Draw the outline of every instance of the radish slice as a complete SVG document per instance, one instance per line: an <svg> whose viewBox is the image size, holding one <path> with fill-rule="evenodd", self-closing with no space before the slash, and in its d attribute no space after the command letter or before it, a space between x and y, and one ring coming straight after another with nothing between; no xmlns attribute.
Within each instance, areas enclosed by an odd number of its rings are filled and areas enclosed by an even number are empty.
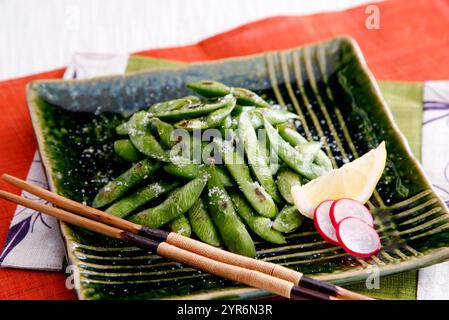
<svg viewBox="0 0 449 320"><path fill-rule="evenodd" d="M330 218L334 227L337 228L338 224L344 219L348 217L355 217L360 219L364 221L372 227L374 226L374 221L372 216L368 208L356 200L351 199L347 198L343 198L333 202L330 211Z"/></svg>
<svg viewBox="0 0 449 320"><path fill-rule="evenodd" d="M332 200L325 200L319 204L316 208L314 212L314 223L319 234L327 241L337 245L339 244L337 238L336 231L330 219L330 210L331 206L334 201Z"/></svg>
<svg viewBox="0 0 449 320"><path fill-rule="evenodd" d="M380 250L381 244L379 236L375 229L361 219L352 217L347 217L340 222L337 228L337 237L340 244L346 252L358 257L368 257L374 254Z"/></svg>

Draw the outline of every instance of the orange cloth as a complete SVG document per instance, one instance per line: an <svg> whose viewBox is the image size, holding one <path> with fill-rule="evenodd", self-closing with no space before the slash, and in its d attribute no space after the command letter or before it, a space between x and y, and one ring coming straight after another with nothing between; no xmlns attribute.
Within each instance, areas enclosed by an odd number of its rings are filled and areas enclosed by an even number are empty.
<svg viewBox="0 0 449 320"><path fill-rule="evenodd" d="M365 27L366 5L345 11L297 17L274 17L251 23L192 45L175 48L151 50L137 54L189 62L209 60L293 47L343 34L350 35L357 40L373 73L378 79L420 81L431 79L449 79L449 2L445 0L395 0L375 4L380 7L380 30L370 30ZM28 77L0 82L0 173L7 172L21 178L25 178L37 146L27 110L25 95L25 86L30 80L61 77L64 70L56 70ZM75 293L64 288L66 275L61 273L0 269L0 299L75 299ZM15 205L2 201L0 208L0 244L4 243ZM1 182L0 187L19 194L19 190Z"/></svg>

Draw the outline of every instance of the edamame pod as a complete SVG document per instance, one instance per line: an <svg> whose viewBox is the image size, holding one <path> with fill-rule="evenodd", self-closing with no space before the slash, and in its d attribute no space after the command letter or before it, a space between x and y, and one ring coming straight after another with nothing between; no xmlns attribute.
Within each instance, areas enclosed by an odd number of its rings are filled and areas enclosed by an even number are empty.
<svg viewBox="0 0 449 320"><path fill-rule="evenodd" d="M220 233L222 239L226 247L232 252L251 257L255 257L256 252L254 243L245 226L236 213L234 207L230 198L217 175L214 167L211 167L210 171L210 176L208 182L208 205L210 214Z"/></svg>
<svg viewBox="0 0 449 320"><path fill-rule="evenodd" d="M176 110L186 106L198 104L201 102L199 98L195 96L188 96L178 99L170 100L153 104L148 110L148 112L152 113L156 113Z"/></svg>
<svg viewBox="0 0 449 320"><path fill-rule="evenodd" d="M302 155L287 142L283 140L277 131L268 121L268 120L264 118L264 126L267 132L268 139L281 160L282 160L292 169L296 172L311 180L323 174L327 170L303 158Z"/></svg>
<svg viewBox="0 0 449 320"><path fill-rule="evenodd" d="M198 237L202 241L206 243L217 247L221 245L221 238L219 233L210 216L206 209L203 199L200 197L190 209L189 208L188 215L191 226L194 232Z"/></svg>
<svg viewBox="0 0 449 320"><path fill-rule="evenodd" d="M294 148L301 154L305 161L308 161L313 162L316 157L318 153L321 149L322 145L320 142L312 141L304 144L300 144Z"/></svg>
<svg viewBox="0 0 449 320"><path fill-rule="evenodd" d="M247 157L248 163L251 168L254 175L261 185L266 191L277 203L281 203L282 200L274 180L272 176L270 168L268 164L267 151L266 149L259 148L259 142L258 138L247 113L243 113L239 119L239 126L238 130L239 136L244 146Z"/></svg>
<svg viewBox="0 0 449 320"><path fill-rule="evenodd" d="M189 105L172 111L166 111L154 113L151 113L151 116L160 118L162 120L172 120L170 121L178 120L182 120L188 118L193 118L205 115L222 108L227 106L231 102L236 100L232 95L228 95L221 98L217 99L217 102L205 104L201 103Z"/></svg>
<svg viewBox="0 0 449 320"><path fill-rule="evenodd" d="M273 223L270 219L266 218L254 213L252 209L244 198L238 193L234 191L235 192L230 192L230 195L235 208L240 217L243 219L250 229L263 239L269 242L278 244L282 244L286 243L284 236L278 231L274 230L272 227Z"/></svg>
<svg viewBox="0 0 449 320"><path fill-rule="evenodd" d="M302 224L305 218L295 207L290 205L286 205L281 211L275 220L273 224L273 228L279 232L288 233L292 232L298 229Z"/></svg>
<svg viewBox="0 0 449 320"><path fill-rule="evenodd" d="M179 182L162 180L160 182L156 182L148 185L129 195L119 200L105 210L107 212L114 215L122 218L125 217L143 205L172 190L176 187L179 186Z"/></svg>
<svg viewBox="0 0 449 320"><path fill-rule="evenodd" d="M173 137L174 128L171 124L164 122L157 118L152 118L150 121L155 128L163 145L167 148L171 148L179 141L176 141L174 135Z"/></svg>
<svg viewBox="0 0 449 320"><path fill-rule="evenodd" d="M218 139L213 140L217 145L218 149L222 153L222 157L228 170L236 182L239 188L256 211L263 216L270 218L276 216L277 212L276 206L272 198L260 184L253 181L248 167L244 161L244 155L234 149L231 142Z"/></svg>
<svg viewBox="0 0 449 320"><path fill-rule="evenodd" d="M254 106L260 108L271 108L270 104L258 95L250 90L243 88L232 88L231 92L233 95L237 100L239 104L247 106L247 105L252 106Z"/></svg>
<svg viewBox="0 0 449 320"><path fill-rule="evenodd" d="M122 158L127 161L134 163L139 161L140 160L145 156L137 150L129 139L122 139L120 140L116 140L114 143L114 149L117 154Z"/></svg>
<svg viewBox="0 0 449 320"><path fill-rule="evenodd" d="M128 135L128 132L127 123L125 122L117 126L115 130L118 135Z"/></svg>
<svg viewBox="0 0 449 320"><path fill-rule="evenodd" d="M134 114L131 118L128 123L128 132L131 141L136 148L142 153L148 156L156 159L161 161L168 162L169 160L169 155L162 147L153 135L150 130L149 126L150 122L150 118L148 113L144 111L141 111Z"/></svg>
<svg viewBox="0 0 449 320"><path fill-rule="evenodd" d="M172 191L162 203L155 207L144 210L130 217L130 221L153 228L158 228L166 224L182 214L188 211L199 197L207 182L206 176L202 176L192 180L183 186Z"/></svg>
<svg viewBox="0 0 449 320"><path fill-rule="evenodd" d="M231 92L231 88L219 82L211 80L203 80L201 81L188 83L186 86L190 89L204 97L219 97L224 96L230 93Z"/></svg>
<svg viewBox="0 0 449 320"><path fill-rule="evenodd" d="M180 164L169 163L164 165L163 169L170 174L176 177L186 179L192 179L196 178L200 176L207 170L207 166L203 164L192 164L194 163ZM230 187L234 185L232 179L229 175L225 168L221 167L216 167L217 174L218 174L222 183L226 187Z"/></svg>
<svg viewBox="0 0 449 320"><path fill-rule="evenodd" d="M280 193L287 203L293 204L293 199L291 193L291 188L296 185L302 185L302 178L295 172L286 167L282 167L279 171L276 182Z"/></svg>
<svg viewBox="0 0 449 320"><path fill-rule="evenodd" d="M190 131L195 130L211 128L218 127L227 116L231 113L235 106L235 102L237 101L233 98L229 100L227 105L222 108L212 112L206 116L200 118L192 119L188 119L182 120L175 124L175 127L185 129Z"/></svg>
<svg viewBox="0 0 449 320"><path fill-rule="evenodd" d="M255 93L250 90L243 88L233 88L219 82L210 80L204 80L202 81L194 82L187 84L187 87L197 93L205 97L217 97L224 96L228 94L232 94L237 100L239 104L244 105L249 105L258 107L269 108L271 105Z"/></svg>
<svg viewBox="0 0 449 320"><path fill-rule="evenodd" d="M256 129L260 128L264 126L264 116L271 125L277 125L288 121L292 119L298 119L299 117L298 115L287 111L271 109L256 109L248 111L250 118L251 122L254 128Z"/></svg>
<svg viewBox="0 0 449 320"><path fill-rule="evenodd" d="M102 207L106 205L111 203L122 196L130 189L135 186L142 181L153 174L157 169L161 167L161 163L148 159L144 159L137 163L125 172L115 179L107 183L99 192L94 199L92 205L96 208Z"/></svg>
<svg viewBox="0 0 449 320"><path fill-rule="evenodd" d="M277 127L281 136L284 140L288 142L294 147L304 144L308 142L296 129L292 128L287 124L281 124L277 126ZM327 171L332 170L332 163L323 150L319 150L314 160L317 165L324 167Z"/></svg>
<svg viewBox="0 0 449 320"><path fill-rule="evenodd" d="M170 222L169 227L171 231L182 235L186 237L190 237L191 236L191 232L192 230L191 225L185 214L181 214L181 215L177 217L173 220Z"/></svg>

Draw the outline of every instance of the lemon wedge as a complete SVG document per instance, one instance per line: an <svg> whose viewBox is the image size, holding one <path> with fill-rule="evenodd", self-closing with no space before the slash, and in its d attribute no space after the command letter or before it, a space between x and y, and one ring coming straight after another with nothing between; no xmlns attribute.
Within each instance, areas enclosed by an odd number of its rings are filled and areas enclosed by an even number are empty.
<svg viewBox="0 0 449 320"><path fill-rule="evenodd" d="M324 200L334 200L342 198L349 198L357 200L363 204L367 202L371 196L384 170L386 162L386 154L385 142L382 142L377 148L370 151L355 160L344 165L340 168L332 170L302 186L297 185L291 188L292 195L296 208L305 216L313 219L313 213L316 207Z"/></svg>

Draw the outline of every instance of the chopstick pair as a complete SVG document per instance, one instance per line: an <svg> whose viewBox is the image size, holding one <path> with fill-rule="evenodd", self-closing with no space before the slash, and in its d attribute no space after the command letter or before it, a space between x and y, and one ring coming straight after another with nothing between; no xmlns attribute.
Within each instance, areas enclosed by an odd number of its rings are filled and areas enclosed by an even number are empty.
<svg viewBox="0 0 449 320"><path fill-rule="evenodd" d="M40 203L0 190L0 198L8 200L55 217L63 221L115 238L120 239L138 247L148 250L161 256L227 279L272 292L289 299L304 299L337 300L345 299L354 300L371 300L372 298L329 284L315 280L305 276L301 273L276 264L241 256L175 233L146 227L120 218L94 208L89 207L7 174L3 174L2 178L6 181L59 207L71 211L70 212Z"/></svg>

